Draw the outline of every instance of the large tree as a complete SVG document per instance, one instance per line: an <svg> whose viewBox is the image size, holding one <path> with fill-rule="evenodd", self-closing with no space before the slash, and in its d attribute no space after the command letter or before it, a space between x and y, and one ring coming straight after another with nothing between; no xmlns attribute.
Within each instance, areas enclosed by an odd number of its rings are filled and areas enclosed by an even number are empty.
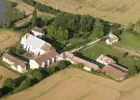
<svg viewBox="0 0 140 100"><path fill-rule="evenodd" d="M140 33L140 20L136 22L134 29L135 32Z"/></svg>
<svg viewBox="0 0 140 100"><path fill-rule="evenodd" d="M4 80L3 87L5 88L9 88L14 89L16 85L15 82L16 81L11 78L6 78L8 79Z"/></svg>
<svg viewBox="0 0 140 100"><path fill-rule="evenodd" d="M92 34L96 34L93 36L97 36L95 37L99 38L101 37L104 36L104 24L102 20L98 19L96 19L94 27L93 32Z"/></svg>
<svg viewBox="0 0 140 100"><path fill-rule="evenodd" d="M35 27L37 23L37 12L36 7L33 12L32 19L32 27Z"/></svg>
<svg viewBox="0 0 140 100"><path fill-rule="evenodd" d="M61 27L53 26L55 25L51 25L49 26L48 26L46 30L47 30L47 32L46 37L51 39L62 40L67 40L68 38L69 33L68 30Z"/></svg>

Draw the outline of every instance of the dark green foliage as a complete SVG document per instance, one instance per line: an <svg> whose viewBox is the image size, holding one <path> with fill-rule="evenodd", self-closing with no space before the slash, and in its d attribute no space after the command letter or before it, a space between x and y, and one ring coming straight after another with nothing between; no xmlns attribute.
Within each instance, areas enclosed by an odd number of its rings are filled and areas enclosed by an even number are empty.
<svg viewBox="0 0 140 100"><path fill-rule="evenodd" d="M98 38L102 37L103 35L104 37L104 24L102 20L98 19L96 19L93 32L92 34L97 37ZM94 34L95 34L96 35L94 35Z"/></svg>
<svg viewBox="0 0 140 100"><path fill-rule="evenodd" d="M43 79L43 75L39 69L35 69L33 70L29 70L27 76L29 78L33 80L40 81Z"/></svg>
<svg viewBox="0 0 140 100"><path fill-rule="evenodd" d="M121 35L122 31L121 29L115 29L111 31L113 32L112 33L119 37Z"/></svg>
<svg viewBox="0 0 140 100"><path fill-rule="evenodd" d="M58 62L57 66L61 69L63 69L67 67L69 64L70 66L70 62L65 61L62 61Z"/></svg>
<svg viewBox="0 0 140 100"><path fill-rule="evenodd" d="M57 26L63 27L63 28L71 30L77 32L79 29L80 15L76 15L68 13L61 13L63 14L59 14L55 19L54 24Z"/></svg>
<svg viewBox="0 0 140 100"><path fill-rule="evenodd" d="M4 80L3 87L6 88L14 89L16 85L15 82L16 81L11 78L6 78L8 79Z"/></svg>
<svg viewBox="0 0 140 100"><path fill-rule="evenodd" d="M140 20L139 20L134 24L135 23L130 23L125 27L125 31L127 31L127 32L136 36L140 37Z"/></svg>
<svg viewBox="0 0 140 100"><path fill-rule="evenodd" d="M93 17L92 17L88 15L82 15L80 19L79 26L80 29L79 30L83 32L89 32L93 30L94 21Z"/></svg>
<svg viewBox="0 0 140 100"><path fill-rule="evenodd" d="M17 87L13 92L14 93L20 92L21 91L25 89L30 87L31 85L31 80L27 78L28 79L26 79L20 84L21 85Z"/></svg>
<svg viewBox="0 0 140 100"><path fill-rule="evenodd" d="M55 67L53 66L49 66L51 67L47 69L47 70L50 75L54 73L55 71Z"/></svg>
<svg viewBox="0 0 140 100"><path fill-rule="evenodd" d="M7 0L5 0L5 3L8 9L12 9L10 8L15 7L17 6L17 3Z"/></svg>
<svg viewBox="0 0 140 100"><path fill-rule="evenodd" d="M21 12L15 8L10 8L12 9L8 9L5 14L6 18L3 24L3 26L7 28L11 27L14 23L15 22L19 20L24 18L24 16L25 18L24 13Z"/></svg>
<svg viewBox="0 0 140 100"><path fill-rule="evenodd" d="M51 25L47 27L47 32L46 37L51 39L60 40L67 40L69 35L68 30L65 29L61 27L57 27L53 25Z"/></svg>
<svg viewBox="0 0 140 100"><path fill-rule="evenodd" d="M134 24L130 22L128 25L127 25L125 30L128 32L133 32L135 24Z"/></svg>
<svg viewBox="0 0 140 100"><path fill-rule="evenodd" d="M128 56L128 52L124 52L123 55L124 58Z"/></svg>
<svg viewBox="0 0 140 100"><path fill-rule="evenodd" d="M134 30L135 32L140 33L140 20L138 20L135 25Z"/></svg>
<svg viewBox="0 0 140 100"><path fill-rule="evenodd" d="M48 13L52 14L57 15L64 12L61 12L63 11L57 10L51 7L44 4L43 4L36 2L36 7L39 11Z"/></svg>
<svg viewBox="0 0 140 100"><path fill-rule="evenodd" d="M35 27L37 23L37 12L36 7L33 12L33 13L32 17L33 15L32 20L31 22L33 23L31 23L33 28L34 27Z"/></svg>
<svg viewBox="0 0 140 100"><path fill-rule="evenodd" d="M133 67L129 67L128 70L129 75L132 76L138 73L137 67L135 66L131 66Z"/></svg>
<svg viewBox="0 0 140 100"><path fill-rule="evenodd" d="M35 4L34 0L24 0L22 1L30 5L34 5Z"/></svg>
<svg viewBox="0 0 140 100"><path fill-rule="evenodd" d="M121 25L116 23L113 23L111 27L111 31L113 31L113 30L121 28Z"/></svg>

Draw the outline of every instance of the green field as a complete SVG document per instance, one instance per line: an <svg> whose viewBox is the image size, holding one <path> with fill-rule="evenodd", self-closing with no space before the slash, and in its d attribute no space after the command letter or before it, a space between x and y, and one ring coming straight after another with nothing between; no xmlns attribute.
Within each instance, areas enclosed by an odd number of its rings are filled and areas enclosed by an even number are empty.
<svg viewBox="0 0 140 100"><path fill-rule="evenodd" d="M121 44L122 44L126 46L133 47L131 48L136 49L140 50L140 38L132 34L125 32L123 32L121 36Z"/></svg>
<svg viewBox="0 0 140 100"><path fill-rule="evenodd" d="M108 45L104 43L106 42L100 42L97 44L92 46L85 49L79 52L83 55L83 56L91 59L96 60L101 54L110 56L114 58L117 58L118 59L118 63L126 67L132 67L135 63L136 62L140 61L138 60L133 58L129 56L128 56L124 58L123 56L123 52L119 51L118 52L115 48L114 50L112 46L108 46Z"/></svg>

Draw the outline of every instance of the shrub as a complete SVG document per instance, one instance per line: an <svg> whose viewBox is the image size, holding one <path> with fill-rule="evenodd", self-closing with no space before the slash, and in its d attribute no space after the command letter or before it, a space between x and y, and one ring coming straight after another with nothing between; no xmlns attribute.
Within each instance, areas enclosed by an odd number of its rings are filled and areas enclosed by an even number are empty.
<svg viewBox="0 0 140 100"><path fill-rule="evenodd" d="M16 85L15 82L16 81L11 78L6 78L8 79L4 80L3 87L5 88L9 88L14 89Z"/></svg>

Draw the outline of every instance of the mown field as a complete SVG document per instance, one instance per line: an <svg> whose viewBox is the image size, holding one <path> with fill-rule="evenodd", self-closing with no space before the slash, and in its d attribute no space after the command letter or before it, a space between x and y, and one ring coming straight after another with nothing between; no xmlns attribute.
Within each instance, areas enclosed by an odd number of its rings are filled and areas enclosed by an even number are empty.
<svg viewBox="0 0 140 100"><path fill-rule="evenodd" d="M20 100L95 100L93 99L98 100L140 100L139 91L140 93L140 75L134 76L133 78L129 79L126 80L120 83L114 81L109 79L104 78L99 76L93 75L75 68L68 68L55 74L50 77L45 79L38 84L32 87L17 94L12 95L6 98L6 100L18 100L20 97Z"/></svg>
<svg viewBox="0 0 140 100"><path fill-rule="evenodd" d="M104 43L106 42L103 41L101 42L100 42L90 47L86 48L81 51L80 50L80 54L84 57L90 58L92 60L96 60L101 54L109 56L113 58L117 61L118 59L118 63L126 67L131 67L136 63L134 62L139 62L139 60L137 59L135 59L129 56L125 57L123 57L123 54L125 51L124 52L116 49L112 46L110 46Z"/></svg>
<svg viewBox="0 0 140 100"><path fill-rule="evenodd" d="M140 1L140 0L35 0L41 3L46 4L55 8L68 12L82 14L87 14L91 15L95 17L99 17L112 22L118 22L116 23L126 24L130 22L131 21L138 21L136 20L140 19L140 15L139 10L140 12L140 5L139 7Z"/></svg>

